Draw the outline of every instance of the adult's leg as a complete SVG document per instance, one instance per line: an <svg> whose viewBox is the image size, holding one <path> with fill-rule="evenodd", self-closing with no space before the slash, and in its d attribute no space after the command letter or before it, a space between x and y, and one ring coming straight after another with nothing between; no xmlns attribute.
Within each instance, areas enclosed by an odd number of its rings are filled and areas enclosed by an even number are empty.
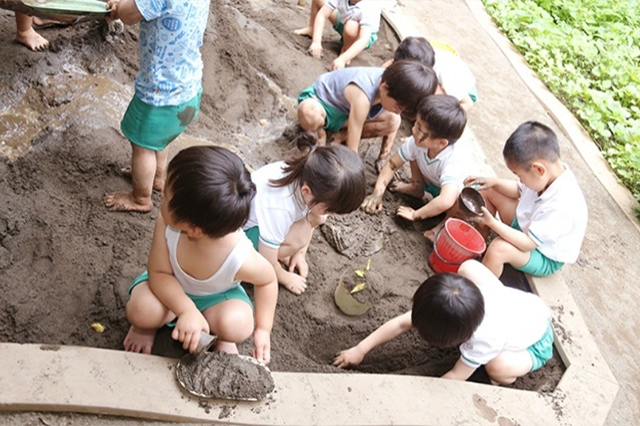
<svg viewBox="0 0 640 426"><path fill-rule="evenodd" d="M254 327L254 320L252 307L244 301L239 299L230 299L217 304L206 309L203 313L209 324L211 333L218 337L216 344L216 350L228 353L239 353L236 344L242 342L252 335Z"/></svg>
<svg viewBox="0 0 640 426"><path fill-rule="evenodd" d="M124 340L123 344L125 351L136 352L150 354L156 333L159 328L166 323L175 319L175 315L165 307L153 293L150 289L146 281L139 284L133 288L130 298L126 306L126 312L127 318L131 325L128 333Z"/></svg>
<svg viewBox="0 0 640 426"><path fill-rule="evenodd" d="M485 368L493 384L500 384L505 385L513 383L516 379L528 373L533 366L533 362L529 353L526 349L521 351L503 351L495 358L486 365Z"/></svg>
<svg viewBox="0 0 640 426"><path fill-rule="evenodd" d="M482 262L485 266L493 272L496 277L500 277L503 271L504 264L510 264L515 267L518 268L522 267L528 263L532 252L523 252L505 240L500 237L493 240L487 249Z"/></svg>
<svg viewBox="0 0 640 426"><path fill-rule="evenodd" d="M16 30L16 41L28 47L34 51L43 50L49 46L49 41L43 37L34 30L32 25L33 21L33 18L25 14L15 12Z"/></svg>
<svg viewBox="0 0 640 426"><path fill-rule="evenodd" d="M295 34L300 35L311 37L313 36L313 29L316 16L318 12L326 2L326 0L313 0L311 5L311 9L309 21L308 26L294 31Z"/></svg>
<svg viewBox="0 0 640 426"><path fill-rule="evenodd" d="M110 210L115 211L149 212L153 206L151 198L153 184L156 173L156 151L146 149L132 143L131 173L133 190L129 193L121 192L115 192L107 194L104 199L105 206Z"/></svg>

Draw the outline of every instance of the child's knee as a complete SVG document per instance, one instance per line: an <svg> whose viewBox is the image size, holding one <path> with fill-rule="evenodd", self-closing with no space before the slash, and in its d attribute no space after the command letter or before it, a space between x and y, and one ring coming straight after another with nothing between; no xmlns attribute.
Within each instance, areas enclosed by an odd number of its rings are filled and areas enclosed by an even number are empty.
<svg viewBox="0 0 640 426"><path fill-rule="evenodd" d="M324 124L324 110L320 102L313 98L309 98L301 102L298 107L297 113L300 126L306 131L316 131L322 128Z"/></svg>
<svg viewBox="0 0 640 426"><path fill-rule="evenodd" d="M217 326L219 335L226 340L237 342L240 342L245 340L252 335L254 328L254 320L252 308L248 304L244 303L247 306L243 306L225 313L225 315L221 317Z"/></svg>

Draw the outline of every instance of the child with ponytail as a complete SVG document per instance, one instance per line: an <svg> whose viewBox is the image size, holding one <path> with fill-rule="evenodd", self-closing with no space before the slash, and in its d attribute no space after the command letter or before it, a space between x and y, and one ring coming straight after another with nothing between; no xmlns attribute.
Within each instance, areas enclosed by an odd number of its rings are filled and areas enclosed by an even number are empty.
<svg viewBox="0 0 640 426"><path fill-rule="evenodd" d="M358 154L345 146L326 146L316 147L317 137L314 132L306 132L299 135L297 143L302 155L287 160L268 164L253 172L251 178L258 190L252 202L249 219L243 229L256 248L273 266L280 284L293 293L298 295L305 291L308 266L305 258L314 228L323 223L327 214L346 214L358 209L366 194L366 184L363 164ZM286 264L286 271L280 263Z"/></svg>

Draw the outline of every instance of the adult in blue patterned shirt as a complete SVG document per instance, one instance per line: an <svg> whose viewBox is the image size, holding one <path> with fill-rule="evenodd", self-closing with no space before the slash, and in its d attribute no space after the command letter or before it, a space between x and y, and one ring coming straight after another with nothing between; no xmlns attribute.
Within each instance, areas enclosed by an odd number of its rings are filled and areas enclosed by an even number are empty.
<svg viewBox="0 0 640 426"><path fill-rule="evenodd" d="M149 212L153 206L151 197L153 189L161 190L164 183L164 174L167 158L167 146L185 130L198 114L202 89L201 85L203 66L200 51L207 22L210 0L110 0L106 7L111 10L111 18L120 20L127 25L140 23L139 47L140 51L140 68L135 83L135 93L121 122L121 129L132 145L131 174L133 187L131 192L114 192L106 195L103 202L111 211L126 211Z"/></svg>

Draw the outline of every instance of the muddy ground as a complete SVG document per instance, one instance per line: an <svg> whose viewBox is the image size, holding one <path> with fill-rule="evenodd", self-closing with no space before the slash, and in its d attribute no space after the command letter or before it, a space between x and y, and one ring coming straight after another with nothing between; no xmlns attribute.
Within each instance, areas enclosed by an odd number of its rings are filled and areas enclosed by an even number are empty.
<svg viewBox="0 0 640 426"><path fill-rule="evenodd" d="M155 195L156 209L149 215L107 212L101 201L105 192L131 188L119 169L129 164L130 146L119 131L119 121L131 96L137 67L137 27L126 28L122 35L106 34L98 21L40 31L53 43L50 51L36 54L12 42L14 26L12 13L0 10L0 139L0 292L0 340L7 342L63 344L119 349L128 328L124 310L130 281L144 269L160 195ZM175 149L190 143L222 143L233 147L252 169L282 158L292 149L290 139L293 107L298 93L328 69L339 48L337 34L325 29L325 57L319 62L306 54L310 39L292 35L293 30L305 25L308 15L289 0L213 0L202 52L205 66L201 112L184 137L175 142ZM328 244L322 232L316 231L308 256L310 269L309 288L300 298L281 290L272 338L272 371L342 372L329 364L336 350L349 347L385 321L407 310L415 288L431 273L426 261L431 249L421 232L437 222L414 224L395 218L393 212L399 203L420 203L392 194L386 194L384 212L375 217L358 212L334 222L354 239L374 245L382 239L383 249L372 255L355 250L352 259L339 254ZM443 351L427 346L412 332L372 351L357 371L375 373L440 375L448 370L459 356L456 350ZM362 317L346 317L334 306L333 293L343 271L362 268L371 256L373 268L383 276L379 301ZM515 387L541 391L551 391L564 369L556 356L545 368L516 383ZM377 43L352 64L375 66L390 58L397 42L392 31L383 25ZM368 140L360 144L371 188L376 180L373 165L380 141ZM162 329L154 349L157 354L178 357L183 353ZM98 321L106 327L104 333L95 333L90 324ZM251 341L239 346L242 353L250 353Z"/></svg>

